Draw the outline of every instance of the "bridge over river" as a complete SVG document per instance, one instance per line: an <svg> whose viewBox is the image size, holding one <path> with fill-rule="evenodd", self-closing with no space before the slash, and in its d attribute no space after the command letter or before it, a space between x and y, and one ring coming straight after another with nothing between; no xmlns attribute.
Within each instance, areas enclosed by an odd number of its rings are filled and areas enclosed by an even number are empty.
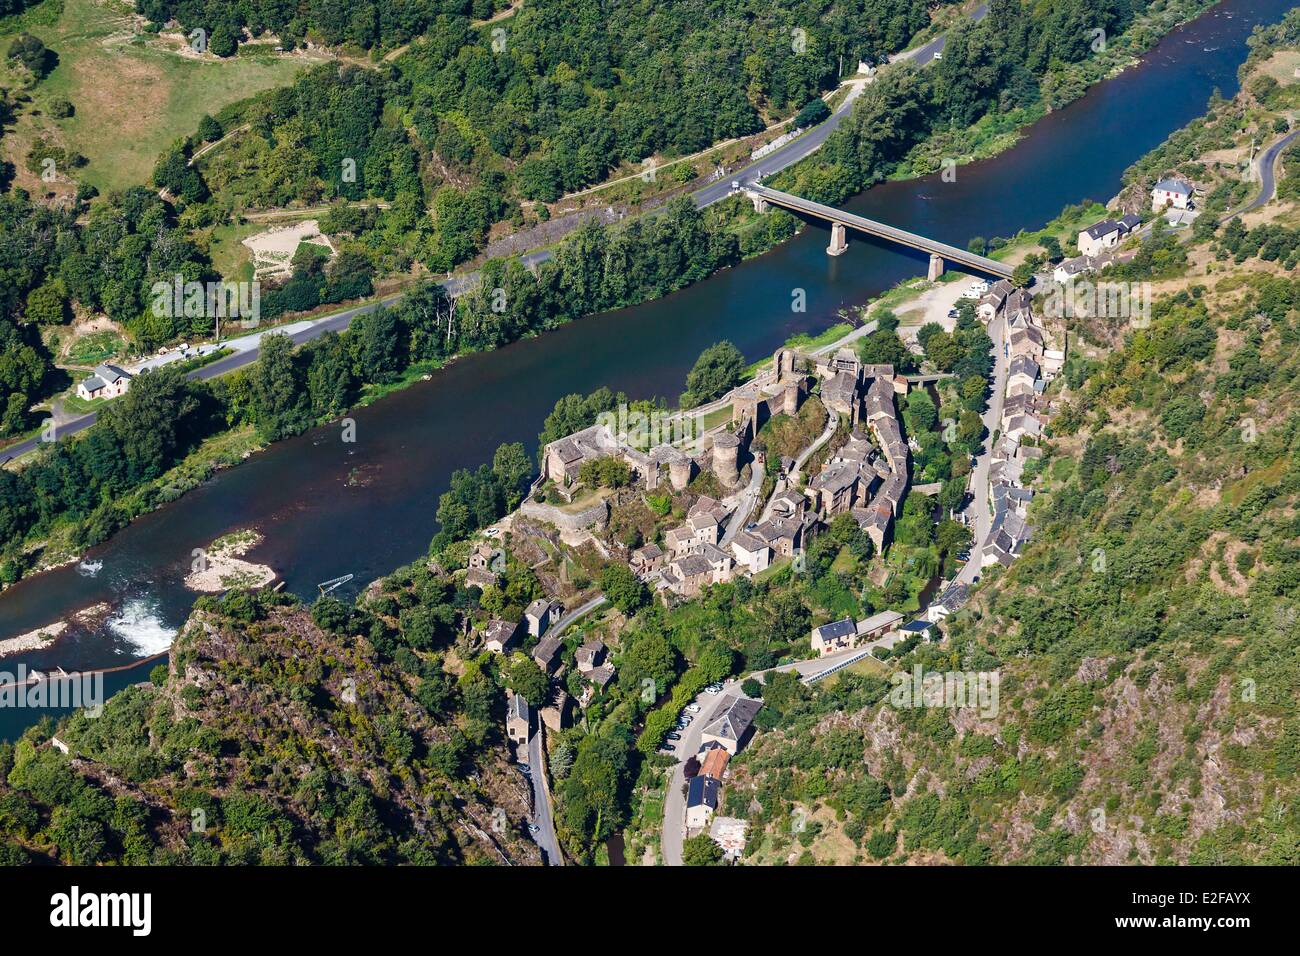
<svg viewBox="0 0 1300 956"><path fill-rule="evenodd" d="M851 228L879 238L886 239L930 254L929 279L934 280L941 276L945 260L972 271L1010 280L1012 273L1010 266L987 257L867 218L754 183L743 186L743 192L753 200L756 210L763 212L773 204L808 216L825 220L831 224L832 236L827 252L831 255L841 255L847 248L846 229Z"/></svg>

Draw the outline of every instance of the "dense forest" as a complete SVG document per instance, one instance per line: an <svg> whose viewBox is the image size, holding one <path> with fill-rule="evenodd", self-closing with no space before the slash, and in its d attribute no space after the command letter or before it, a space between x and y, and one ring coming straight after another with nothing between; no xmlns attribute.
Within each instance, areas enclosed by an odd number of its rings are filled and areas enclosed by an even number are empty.
<svg viewBox="0 0 1300 956"><path fill-rule="evenodd" d="M929 22L928 5L914 0L876 0L843 7L809 0L775 9L769 4L722 5L702 0L667 7L645 2L604 5L547 0L527 4L493 35L458 17L440 15L423 38L395 61L373 68L320 66L293 84L228 110L220 117L224 130L250 123L255 131L204 162L204 175L222 211L336 199L383 199L393 204L372 223L367 240L391 269L415 260L442 272L478 253L492 224L506 218L523 223L519 200L548 201L603 180L611 169L659 154L678 155L763 129L769 118L794 113L836 82L843 62L856 69L856 57L878 58L898 48ZM172 192L197 202L205 198L202 178L191 169L176 185ZM173 156L168 169L184 169Z"/></svg>

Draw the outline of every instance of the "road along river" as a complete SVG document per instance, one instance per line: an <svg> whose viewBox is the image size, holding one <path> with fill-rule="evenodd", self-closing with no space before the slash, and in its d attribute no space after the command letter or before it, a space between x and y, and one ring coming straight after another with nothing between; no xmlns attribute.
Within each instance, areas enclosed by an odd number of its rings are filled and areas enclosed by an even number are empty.
<svg viewBox="0 0 1300 956"><path fill-rule="evenodd" d="M587 318L541 336L456 362L431 378L355 413L356 442L344 443L337 423L280 443L158 511L142 517L74 565L35 576L0 594L0 640L23 634L104 602L111 610L85 623L72 622L56 644L0 659L0 671L61 666L70 671L118 664L165 649L196 597L182 585L194 551L233 529L256 527L266 540L245 557L279 570L289 590L311 599L320 582L350 573L354 579L335 593L347 599L372 579L423 554L436 528L435 508L453 469L478 466L501 442L522 441L533 449L544 418L561 395L606 386L634 397L676 396L698 352L720 339L731 339L751 360L770 353L792 333L827 328L840 307L865 301L905 278L925 272L924 258L852 236L845 256L827 257L825 230L814 227L777 249L654 303ZM1033 126L1015 148L993 159L961 167L951 184L934 177L877 186L850 201L850 211L962 247L974 236L1007 236L1040 226L1069 204L1088 198L1105 200L1118 190L1123 169L1203 110L1215 87L1231 95L1252 27L1281 19L1291 0L1227 0L1152 48L1142 62ZM48 711L2 708L0 738L11 738ZM113 675L109 688L146 677L143 669ZM790 311L795 289L806 294L807 312Z"/></svg>

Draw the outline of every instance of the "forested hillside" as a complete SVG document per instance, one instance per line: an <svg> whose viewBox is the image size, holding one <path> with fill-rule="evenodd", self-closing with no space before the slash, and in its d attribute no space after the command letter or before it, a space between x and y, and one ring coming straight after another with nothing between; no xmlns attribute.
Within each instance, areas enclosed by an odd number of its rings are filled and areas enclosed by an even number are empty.
<svg viewBox="0 0 1300 956"><path fill-rule="evenodd" d="M1009 569L992 568L971 606L945 623L946 643L920 646L897 662L900 671L983 672L1001 676L995 715L974 708L902 707L891 701L889 675L847 676L773 701L776 727L736 763L726 810L751 820L750 859L758 862L1165 863L1300 863L1300 718L1296 626L1300 612L1300 285L1293 268L1300 246L1300 206L1291 198L1216 229L1210 212L1158 277L1150 324L1108 317L1071 317L1071 363L1051 391L1058 406L1036 471L1033 543ZM1276 120L1297 106L1295 82L1259 82L1274 52L1297 37L1295 13L1283 25L1258 32L1240 96L1212 102L1211 111L1135 168L1192 176L1220 209L1240 180L1235 157L1248 155L1251 138L1274 139ZM1297 153L1285 155L1282 196L1294 197Z"/></svg>
<svg viewBox="0 0 1300 956"><path fill-rule="evenodd" d="M965 162L1005 148L1018 129L1081 96L1089 86L1152 45L1163 33L1209 6L1209 0L1100 0L1066 0L1029 5L1017 0L991 0L987 17L953 27L941 59L925 69L892 69L866 89L847 120L828 140L817 161L784 174L793 192L832 203L888 177L917 175L937 170L945 157Z"/></svg>
<svg viewBox="0 0 1300 956"><path fill-rule="evenodd" d="M478 253L492 224L507 218L523 224L520 200L555 201L560 195L603 181L612 169L656 156L689 154L725 139L761 131L773 118L788 116L837 83L840 69L855 70L858 56L877 58L897 49L929 22L928 5L917 0L860 0L846 8L812 0L779 6L752 1L739 7L701 0L667 6L642 0L605 6L571 0L540 0L526 4L501 27L475 29L462 17L440 15L403 55L374 69L321 66L292 85L222 113L225 130L251 123L255 131L205 162L203 174L223 211L347 198L389 200L394 208L381 214L369 242L394 267L415 260L442 272ZM190 172L193 202L205 198L200 184Z"/></svg>
<svg viewBox="0 0 1300 956"><path fill-rule="evenodd" d="M540 859L523 829L529 802L524 779L509 767L499 727L500 693L493 676L461 663L453 673L443 667L456 619L449 594L425 572L392 579L367 610L324 601L309 612L291 598L268 593L202 601L172 648L169 666L157 667L148 685L114 695L99 718L73 717L58 730L68 756L48 744L50 727L36 728L15 745L0 743L0 862L156 864L530 864Z"/></svg>

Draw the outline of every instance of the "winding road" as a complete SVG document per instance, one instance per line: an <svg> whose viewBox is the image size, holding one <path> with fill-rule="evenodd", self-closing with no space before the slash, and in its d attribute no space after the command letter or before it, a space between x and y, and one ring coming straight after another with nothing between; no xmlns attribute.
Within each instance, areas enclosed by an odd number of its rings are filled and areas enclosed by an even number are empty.
<svg viewBox="0 0 1300 956"><path fill-rule="evenodd" d="M819 149L852 109L852 105L868 81L864 79L861 83L854 83L847 98L827 120L791 142L733 174L731 178L712 183L690 195L698 208L705 208L731 195L730 179L747 182L781 171L803 160ZM309 327L289 334L295 344L305 343L329 331L343 332L355 317L395 303L401 299L400 294L364 304L312 322ZM241 368L257 360L259 351L256 345L193 371L186 376L194 380L208 380ZM934 62L934 55L943 50L947 38L943 34L920 47L900 54L890 62L916 61L924 65ZM81 432L94 423L98 414L92 412L55 426L50 437L55 440ZM0 449L0 464L30 453L48 442L42 435ZM442 283L454 296L477 281L477 272L450 277ZM521 262L531 268L552 258L553 250L546 248L526 253L518 257ZM972 12L971 19L977 22L987 14L987 5L982 4ZM205 152L241 131L237 128L201 152Z"/></svg>
<svg viewBox="0 0 1300 956"><path fill-rule="evenodd" d="M1249 203L1240 209L1224 217L1220 225L1235 217L1252 211L1268 203L1274 197L1276 189L1276 168L1278 157L1300 134L1299 127L1269 146L1259 158L1258 167L1261 188L1259 194Z"/></svg>
<svg viewBox="0 0 1300 956"><path fill-rule="evenodd" d="M546 858L547 865L564 866L564 858L555 832L553 804L549 786L546 779L546 767L542 737L543 733L540 712L535 712L534 724L530 728L530 737L528 743L529 780L533 797L532 824L537 827L537 832L530 834ZM607 603L607 598L601 593L564 616L548 632L549 636L559 637L569 627L578 620Z"/></svg>

